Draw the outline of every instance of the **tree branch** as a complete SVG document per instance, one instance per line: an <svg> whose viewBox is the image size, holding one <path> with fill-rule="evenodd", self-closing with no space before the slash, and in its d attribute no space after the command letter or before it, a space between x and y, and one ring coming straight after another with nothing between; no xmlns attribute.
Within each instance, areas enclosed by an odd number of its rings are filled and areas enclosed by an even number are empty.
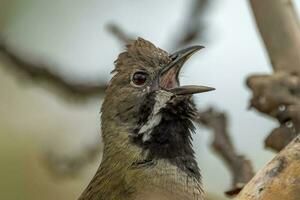
<svg viewBox="0 0 300 200"><path fill-rule="evenodd" d="M237 200L298 200L300 196L300 135L299 135L269 163L257 173L254 177L244 188L240 193L236 199Z"/></svg>
<svg viewBox="0 0 300 200"><path fill-rule="evenodd" d="M66 78L50 70L51 68L50 66L40 65L32 63L26 60L11 50L5 45L3 41L0 40L0 53L13 65L2 65L7 67L7 69L16 74L21 74L27 76L28 78L22 80L30 81L36 83L46 83L56 90L56 91L60 91L60 94L63 94L64 97L80 99L84 99L89 98L94 96L98 96L104 93L106 86L105 84L91 85L93 84L82 84L76 83L66 80Z"/></svg>
<svg viewBox="0 0 300 200"><path fill-rule="evenodd" d="M248 87L252 89L253 95L251 101L251 106L256 108L259 111L269 116L275 118L279 122L280 126L272 131L270 135L266 138L265 143L266 147L279 151L293 139L299 132L295 126L300 125L300 118L299 120L300 110L299 108L300 104L300 77L295 75L288 74L282 71L281 72L277 72L271 75L253 75L247 79L247 83Z"/></svg>
<svg viewBox="0 0 300 200"><path fill-rule="evenodd" d="M280 127L275 129L268 137L265 142L267 146L279 150L283 148L277 156L257 173L239 194L236 200L298 200L300 196L300 135L298 134L300 130L300 75L299 71L300 51L300 28L298 24L296 15L290 0L249 0L260 32L268 52L275 72L271 75L253 75L247 79L247 84L254 94L251 100L251 105L261 112L278 120ZM290 142L293 137L294 139ZM287 143L288 145L284 148Z"/></svg>
<svg viewBox="0 0 300 200"><path fill-rule="evenodd" d="M211 145L215 151L222 159L228 167L232 175L232 184L231 189L225 192L228 196L232 196L237 194L244 186L254 175L253 168L250 161L243 156L238 154L232 143L231 139L228 133L227 126L227 117L225 113L218 112L212 108L210 108L206 111L198 113L197 121L212 130L214 134L213 141Z"/></svg>
<svg viewBox="0 0 300 200"><path fill-rule="evenodd" d="M274 71L272 75L253 75L247 78L247 86L252 90L253 94L251 101L251 106L255 108L259 111L271 117L275 118L279 122L280 126L272 131L265 141L266 147L279 151L295 137L299 132L293 127L300 123L295 114L291 115L291 107L299 107L300 101L300 28L294 7L293 6L291 0L250 0L255 19L270 58Z"/></svg>
<svg viewBox="0 0 300 200"><path fill-rule="evenodd" d="M296 12L294 8L291 0L250 0L250 4L255 17L258 29L261 35L267 50L270 59L273 67L275 71L284 71L288 73L295 73L300 76L300 66L299 68L300 58L299 54L300 46L300 31L299 24Z"/></svg>

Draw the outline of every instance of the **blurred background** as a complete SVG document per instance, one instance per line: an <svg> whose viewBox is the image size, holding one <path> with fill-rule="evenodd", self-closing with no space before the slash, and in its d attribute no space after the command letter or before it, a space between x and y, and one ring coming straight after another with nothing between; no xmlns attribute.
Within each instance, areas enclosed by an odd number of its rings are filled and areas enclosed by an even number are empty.
<svg viewBox="0 0 300 200"><path fill-rule="evenodd" d="M112 1L96 0L83 1L77 0L58 0L54 1L38 0L0 0L0 38L10 50L28 62L48 69L73 84L105 85L111 77L110 72L113 68L113 62L124 48L123 44L111 33L112 23L134 37L139 36L151 41L158 46L170 52L187 44L200 44L206 47L188 62L181 75L182 84L200 84L216 87L216 91L195 96L195 100L200 110L212 106L228 113L229 125L228 129L237 151L251 160L255 171L261 167L275 155L271 151L264 149L263 140L274 126L275 122L253 110L248 110L250 93L245 84L246 77L253 73L270 73L272 69L253 17L248 1L232 0L216 0L204 1L196 20L198 32L191 41L180 42L185 34L195 26L192 21L194 0L152 0ZM19 200L51 199L61 200L76 199L88 183L98 166L101 158L100 117L100 109L104 94L92 95L88 98L77 97L73 98L42 80L37 82L28 80L32 78L18 72L6 56L0 54L0 193L0 199ZM210 195L225 199L223 192L230 187L230 174L223 162L210 148L212 136L209 130L197 125L197 132L194 136L194 145L198 162L202 172L205 191ZM300 0L293 0L294 5L300 12Z"/></svg>

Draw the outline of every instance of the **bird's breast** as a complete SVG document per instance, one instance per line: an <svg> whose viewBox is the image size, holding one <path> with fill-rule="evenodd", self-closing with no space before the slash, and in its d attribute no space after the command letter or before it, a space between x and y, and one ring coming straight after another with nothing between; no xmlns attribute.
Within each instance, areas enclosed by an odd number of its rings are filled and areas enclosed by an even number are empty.
<svg viewBox="0 0 300 200"><path fill-rule="evenodd" d="M203 200L203 192L201 186L201 184L198 179L187 174L179 168L171 164L165 160L158 160L156 164L149 168L137 169L141 170L143 175L139 177L140 182L136 182L136 198L133 200Z"/></svg>

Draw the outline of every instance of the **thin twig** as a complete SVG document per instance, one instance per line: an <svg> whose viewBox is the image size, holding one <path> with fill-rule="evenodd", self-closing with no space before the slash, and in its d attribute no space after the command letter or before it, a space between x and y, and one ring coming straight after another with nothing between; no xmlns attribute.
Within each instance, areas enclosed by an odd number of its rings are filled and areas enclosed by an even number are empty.
<svg viewBox="0 0 300 200"><path fill-rule="evenodd" d="M212 1L213 0L194 0L191 5L190 10L189 14L188 12L188 17L184 20L183 27L178 29L182 31L181 35L173 47L173 49L175 49L188 45L194 41L201 38L202 40L204 37L204 32L206 24L205 23L204 16L207 12ZM176 37L178 37L178 31L176 33Z"/></svg>
<svg viewBox="0 0 300 200"><path fill-rule="evenodd" d="M115 38L119 39L120 43L123 44L128 44L132 42L134 37L129 35L130 34L125 33L124 30L123 30L116 24L111 23L107 25L107 29L111 34L115 36Z"/></svg>

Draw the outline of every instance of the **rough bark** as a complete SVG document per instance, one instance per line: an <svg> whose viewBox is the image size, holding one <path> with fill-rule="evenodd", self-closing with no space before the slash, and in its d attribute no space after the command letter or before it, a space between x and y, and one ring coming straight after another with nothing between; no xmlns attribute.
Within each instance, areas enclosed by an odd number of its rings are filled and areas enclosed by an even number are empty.
<svg viewBox="0 0 300 200"><path fill-rule="evenodd" d="M257 173L254 177L244 188L237 197L236 200L299 200L300 196L300 134L294 140L279 153L276 157Z"/></svg>

